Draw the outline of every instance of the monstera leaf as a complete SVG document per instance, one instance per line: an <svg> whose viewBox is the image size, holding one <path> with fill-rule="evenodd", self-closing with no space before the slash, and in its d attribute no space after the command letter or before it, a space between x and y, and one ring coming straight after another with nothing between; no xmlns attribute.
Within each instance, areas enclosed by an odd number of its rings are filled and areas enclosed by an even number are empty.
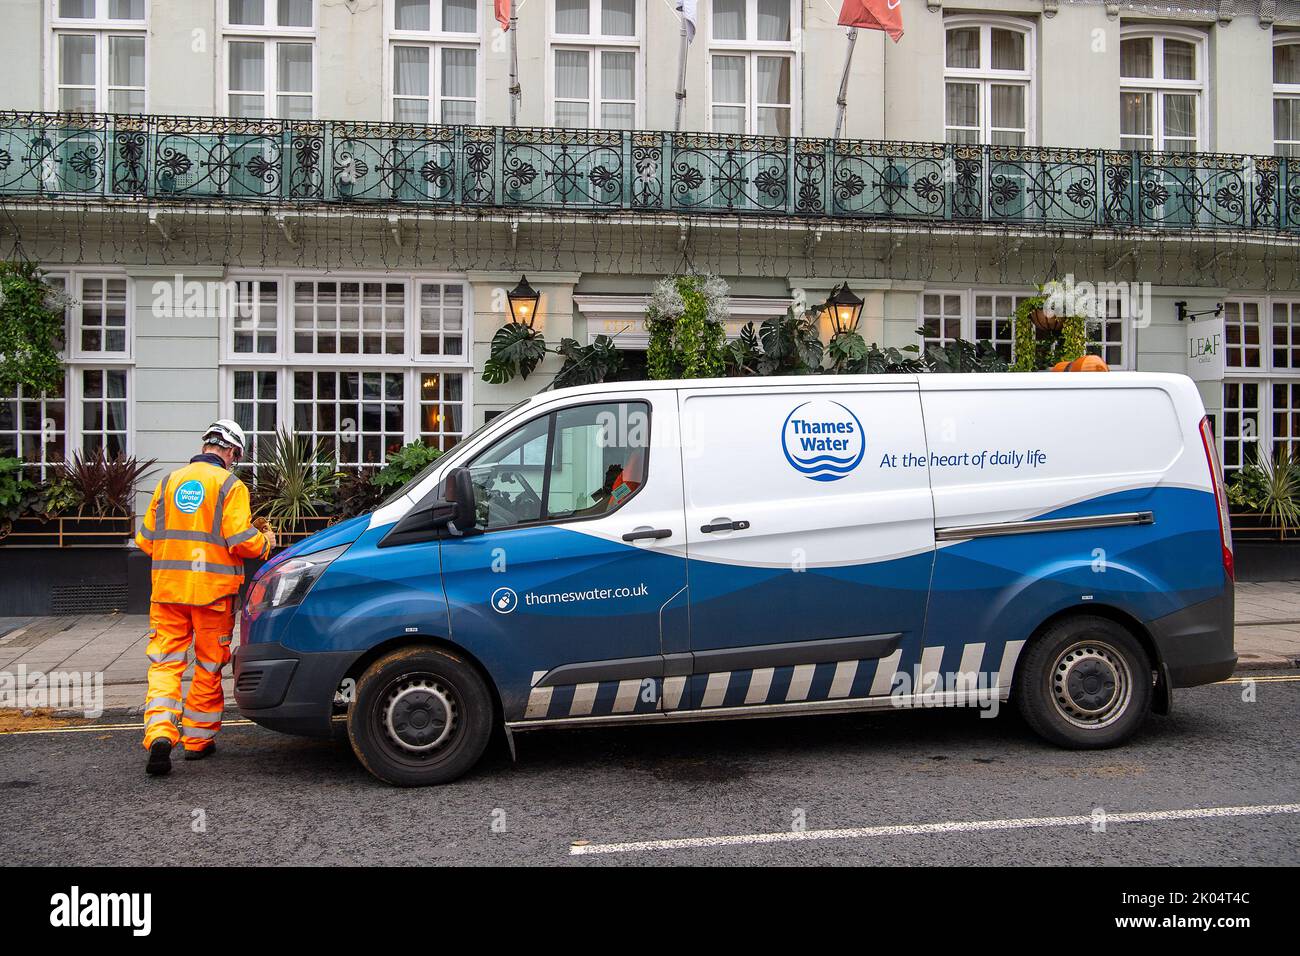
<svg viewBox="0 0 1300 956"><path fill-rule="evenodd" d="M484 366L483 380L489 384L500 385L508 382L517 376L526 379L544 358L547 352L546 342L542 334L525 324L515 322L506 325L497 331L492 340L490 356Z"/></svg>

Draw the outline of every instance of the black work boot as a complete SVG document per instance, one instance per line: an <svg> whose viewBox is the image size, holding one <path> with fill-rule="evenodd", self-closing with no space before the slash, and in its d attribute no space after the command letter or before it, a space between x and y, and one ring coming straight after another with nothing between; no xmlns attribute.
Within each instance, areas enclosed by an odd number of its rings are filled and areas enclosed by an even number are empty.
<svg viewBox="0 0 1300 956"><path fill-rule="evenodd" d="M159 738L152 743L149 750L149 756L146 766L146 773L152 776L160 776L168 774L171 769L171 752L173 747L172 743L164 738Z"/></svg>
<svg viewBox="0 0 1300 956"><path fill-rule="evenodd" d="M216 746L214 741L202 749L196 750L186 749L184 755L184 759L188 761L202 760L212 755L215 752Z"/></svg>

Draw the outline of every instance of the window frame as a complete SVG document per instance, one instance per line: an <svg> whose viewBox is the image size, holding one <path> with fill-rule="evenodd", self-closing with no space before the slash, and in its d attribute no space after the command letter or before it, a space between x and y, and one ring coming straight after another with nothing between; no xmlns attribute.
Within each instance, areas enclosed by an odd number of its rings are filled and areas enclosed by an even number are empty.
<svg viewBox="0 0 1300 956"><path fill-rule="evenodd" d="M62 111L60 94L63 89L92 89L94 93L94 112L109 112L109 93L113 90L140 91L144 95L140 113L123 115L141 115L149 113L150 89L149 25L152 0L144 0L143 18L138 20L115 19L108 16L109 0L96 0L96 15L91 18L67 18L59 15L59 0L48 0L49 19L44 34L46 107L51 111ZM109 37L138 37L144 44L144 81L142 87L110 85ZM95 82L92 88L82 84L63 84L61 78L62 55L60 37L76 35L93 37L95 42Z"/></svg>
<svg viewBox="0 0 1300 956"><path fill-rule="evenodd" d="M928 287L919 292L917 298L917 328L923 331L926 318L933 318L927 315L925 307L925 297L931 295L959 297L959 338L972 342L977 342L975 331L977 322L986 320L991 322L1004 318L1011 321L1010 354L1009 362L1014 361L1015 355L1014 320L1014 300L1032 297L1037 294L1033 290L1012 288L993 288L980 286L952 288ZM1013 302L1013 313L1009 316L977 316L975 312L976 299L982 296L996 297L1010 297ZM941 335L938 339L922 335L922 350L930 344L945 345L956 339ZM985 340L996 346L1004 340L991 337Z"/></svg>
<svg viewBox="0 0 1300 956"><path fill-rule="evenodd" d="M556 53L562 51L586 52L588 56L588 125L574 128L605 129L600 120L601 106L606 103L624 103L628 101L603 96L600 77L600 59L605 52L632 53L634 57L633 74L632 129L645 128L646 75L645 41L647 12L645 0L634 0L635 32L630 36L608 35L598 32L583 34L558 33L555 0L546 0L545 123L557 128L556 111L557 100ZM588 0L588 23L590 30L598 30L602 0ZM565 98L565 102L580 102L571 98Z"/></svg>
<svg viewBox="0 0 1300 956"><path fill-rule="evenodd" d="M1120 102L1118 138L1119 150L1127 150L1123 140L1145 138L1123 133L1123 99L1126 94L1146 94L1152 97L1151 139L1153 152L1165 152L1164 94L1193 94L1196 101L1196 136L1187 152L1204 152L1210 140L1209 85L1206 32L1194 29L1146 24L1132 24L1121 28L1121 59L1123 41L1150 38L1152 42L1152 78L1126 77L1121 74L1119 81ZM1166 39L1189 43L1193 46L1196 80L1177 80L1163 78L1164 43Z"/></svg>
<svg viewBox="0 0 1300 956"><path fill-rule="evenodd" d="M1300 114L1300 83L1287 84L1274 81L1272 87L1272 99L1275 111L1277 100L1289 100L1293 102L1293 109ZM1278 140L1278 129L1274 118L1273 129L1273 146L1275 155L1284 155L1300 159L1300 138L1292 140ZM1272 54L1275 59L1279 47L1289 46L1295 48L1295 56L1300 59L1300 33L1278 34L1273 39Z"/></svg>
<svg viewBox="0 0 1300 956"><path fill-rule="evenodd" d="M230 0L221 0L220 28L221 32L217 69L224 115L232 117L232 97L260 95L263 99L262 119L285 120L280 114L280 96L309 96L311 101L310 119L319 118L320 68L318 37L320 6L318 0L312 0L312 27L233 24L229 18ZM311 88L309 93L280 90L278 84L279 45L283 43L308 45L311 51ZM231 47L232 43L260 43L263 55L263 90L232 90L230 70L232 62ZM278 0L265 0L268 16L272 10L278 20Z"/></svg>
<svg viewBox="0 0 1300 956"><path fill-rule="evenodd" d="M279 26L278 21L278 0L264 0L264 9L267 13L267 19L275 18L276 23L251 24L232 23L230 19L230 0L220 0L220 15L219 22L223 36L238 35L259 35L266 39L278 36L292 36L316 38L319 27L320 4L319 0L309 0L312 10L312 25L307 27L297 26Z"/></svg>
<svg viewBox="0 0 1300 956"><path fill-rule="evenodd" d="M1292 295L1247 294L1225 298L1225 349L1248 347L1244 341L1234 346L1226 343L1226 331L1231 320L1227 318L1228 306L1254 305L1259 311L1259 337L1260 367L1230 366L1226 350L1224 374L1220 391L1220 414L1216 418L1216 436L1225 475L1238 471L1249 461L1247 445L1267 448L1271 456L1276 454L1277 437L1274 433L1274 417L1273 390L1278 384L1300 389L1300 363L1280 367L1274 360L1274 350L1279 347L1291 348L1300 347L1300 293ZM1226 389L1230 385L1244 386L1254 384L1259 390L1259 399L1254 409L1256 430L1254 438L1243 438L1240 433L1229 437L1227 433ZM1285 303L1292 320L1287 323L1289 342L1284 346L1276 345L1274 339L1274 306ZM1226 447L1230 443L1238 444L1241 451L1240 463L1234 466L1227 465ZM1297 434L1284 437L1300 453L1300 429Z"/></svg>
<svg viewBox="0 0 1300 956"><path fill-rule="evenodd" d="M0 395L0 403L13 403L15 416L14 428L0 430L5 434L14 436L14 456L21 460L28 476L34 476L39 480L48 479L50 470L69 459L71 402L67 396L69 376L65 370L62 396L51 396L43 392L33 396L24 395L24 386L19 385L11 395ZM51 418L46 405L50 402L63 402L63 428L54 430L54 434L62 435L63 457L49 457L46 452L49 443L39 440L45 436L44 423ZM22 409L25 404L38 406L42 426L37 435L38 456L32 460L26 457L24 436L30 435L31 431L23 427Z"/></svg>
<svg viewBox="0 0 1300 956"><path fill-rule="evenodd" d="M65 320L65 351L68 362L105 366L134 362L134 337L135 281L126 273L100 269L77 269L56 273L66 277L69 305ZM125 284L125 297L124 304L125 316L124 333L125 347L123 351L91 350L83 349L81 343L81 323L80 308L84 301L82 294L83 284L86 279L105 280L122 280Z"/></svg>
<svg viewBox="0 0 1300 956"><path fill-rule="evenodd" d="M478 528L479 533L489 534L563 524L600 520L619 513L649 484L654 423L653 403L643 396L583 400L548 408L531 417L520 420L493 441L459 464L472 469L474 461L499 443L539 420L549 419L547 429L546 461L542 487L539 491L542 511L546 513L550 474L553 467L555 429L556 419L561 412L592 406L630 404L644 404L648 418L643 468L644 478L639 487L614 509L600 514L575 517L571 515L553 519L543 517L500 528Z"/></svg>
<svg viewBox="0 0 1300 956"><path fill-rule="evenodd" d="M488 18L480 4L475 5L476 27L474 32L455 32L442 29L442 4L437 0L430 0L430 27L428 31L396 28L396 4L389 0L384 5L383 115L387 121L397 122L395 73L397 47L420 47L430 50L429 79L429 93L430 115L425 125L443 125L441 118L441 108L444 97L442 90L442 50L447 49L471 49L475 52L474 117L473 126L483 122L485 97L485 76L484 53ZM450 98L462 102L461 97Z"/></svg>
<svg viewBox="0 0 1300 956"><path fill-rule="evenodd" d="M979 108L978 145L991 145L992 121L992 87L997 86L1021 86L1024 90L1024 147L1037 146L1036 101L1037 85L1036 28L1033 22L1015 17L979 15L945 16L943 26L943 81L940 92L943 96L943 141L948 142L949 129L967 130L971 128L950 126L946 109L946 94L949 83L976 85L979 91ZM948 33L961 29L978 29L980 38L980 67L972 69L946 66ZM1025 57L1025 69L1017 71L992 69L992 33L995 28L1022 35ZM998 132L1021 132L999 127Z"/></svg>
<svg viewBox="0 0 1300 956"><path fill-rule="evenodd" d="M803 3L790 1L790 41L769 41L748 38L752 31L757 34L757 0L746 0L746 40L716 39L714 35L714 9L712 0L708 5L707 42L707 60L705 66L706 130L711 133L718 133L714 125L714 108L718 105L733 107L741 104L728 102L719 104L714 98L713 56L740 56L746 59L745 129L743 133L719 133L719 135L768 135L755 132L760 105L756 98L757 59L761 56L785 56L791 62L790 96L790 127L789 138L803 136L802 83L803 44L798 39L802 34ZM764 108L781 107L785 104L764 104Z"/></svg>

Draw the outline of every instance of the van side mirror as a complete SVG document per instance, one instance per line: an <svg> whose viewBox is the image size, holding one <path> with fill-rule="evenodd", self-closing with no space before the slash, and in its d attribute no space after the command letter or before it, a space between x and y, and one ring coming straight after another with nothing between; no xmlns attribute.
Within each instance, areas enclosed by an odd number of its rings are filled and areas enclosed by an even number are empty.
<svg viewBox="0 0 1300 956"><path fill-rule="evenodd" d="M384 547L428 541L445 536L463 536L477 533L474 488L469 468L457 467L450 471L439 488L422 500L385 535L377 546Z"/></svg>

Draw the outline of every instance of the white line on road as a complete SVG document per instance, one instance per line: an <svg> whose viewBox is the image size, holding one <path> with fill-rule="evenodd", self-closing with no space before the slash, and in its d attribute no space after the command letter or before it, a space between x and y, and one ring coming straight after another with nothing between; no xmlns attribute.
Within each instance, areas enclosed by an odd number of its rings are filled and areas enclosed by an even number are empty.
<svg viewBox="0 0 1300 956"><path fill-rule="evenodd" d="M30 735L95 732L127 730L142 731L144 725L142 719L133 723L119 724L96 724L64 727L23 730L0 731L0 736L13 735ZM244 719L230 719L222 721L222 726L226 728L237 726L252 726L254 722Z"/></svg>
<svg viewBox="0 0 1300 956"><path fill-rule="evenodd" d="M581 855L787 843L810 841L988 831L1092 825L1093 815L1047 817L882 826L656 840L638 842L571 845L570 855ZM1117 813L1105 813L1105 824L1161 822L1216 818L1300 813L1300 804L1267 805Z"/></svg>

